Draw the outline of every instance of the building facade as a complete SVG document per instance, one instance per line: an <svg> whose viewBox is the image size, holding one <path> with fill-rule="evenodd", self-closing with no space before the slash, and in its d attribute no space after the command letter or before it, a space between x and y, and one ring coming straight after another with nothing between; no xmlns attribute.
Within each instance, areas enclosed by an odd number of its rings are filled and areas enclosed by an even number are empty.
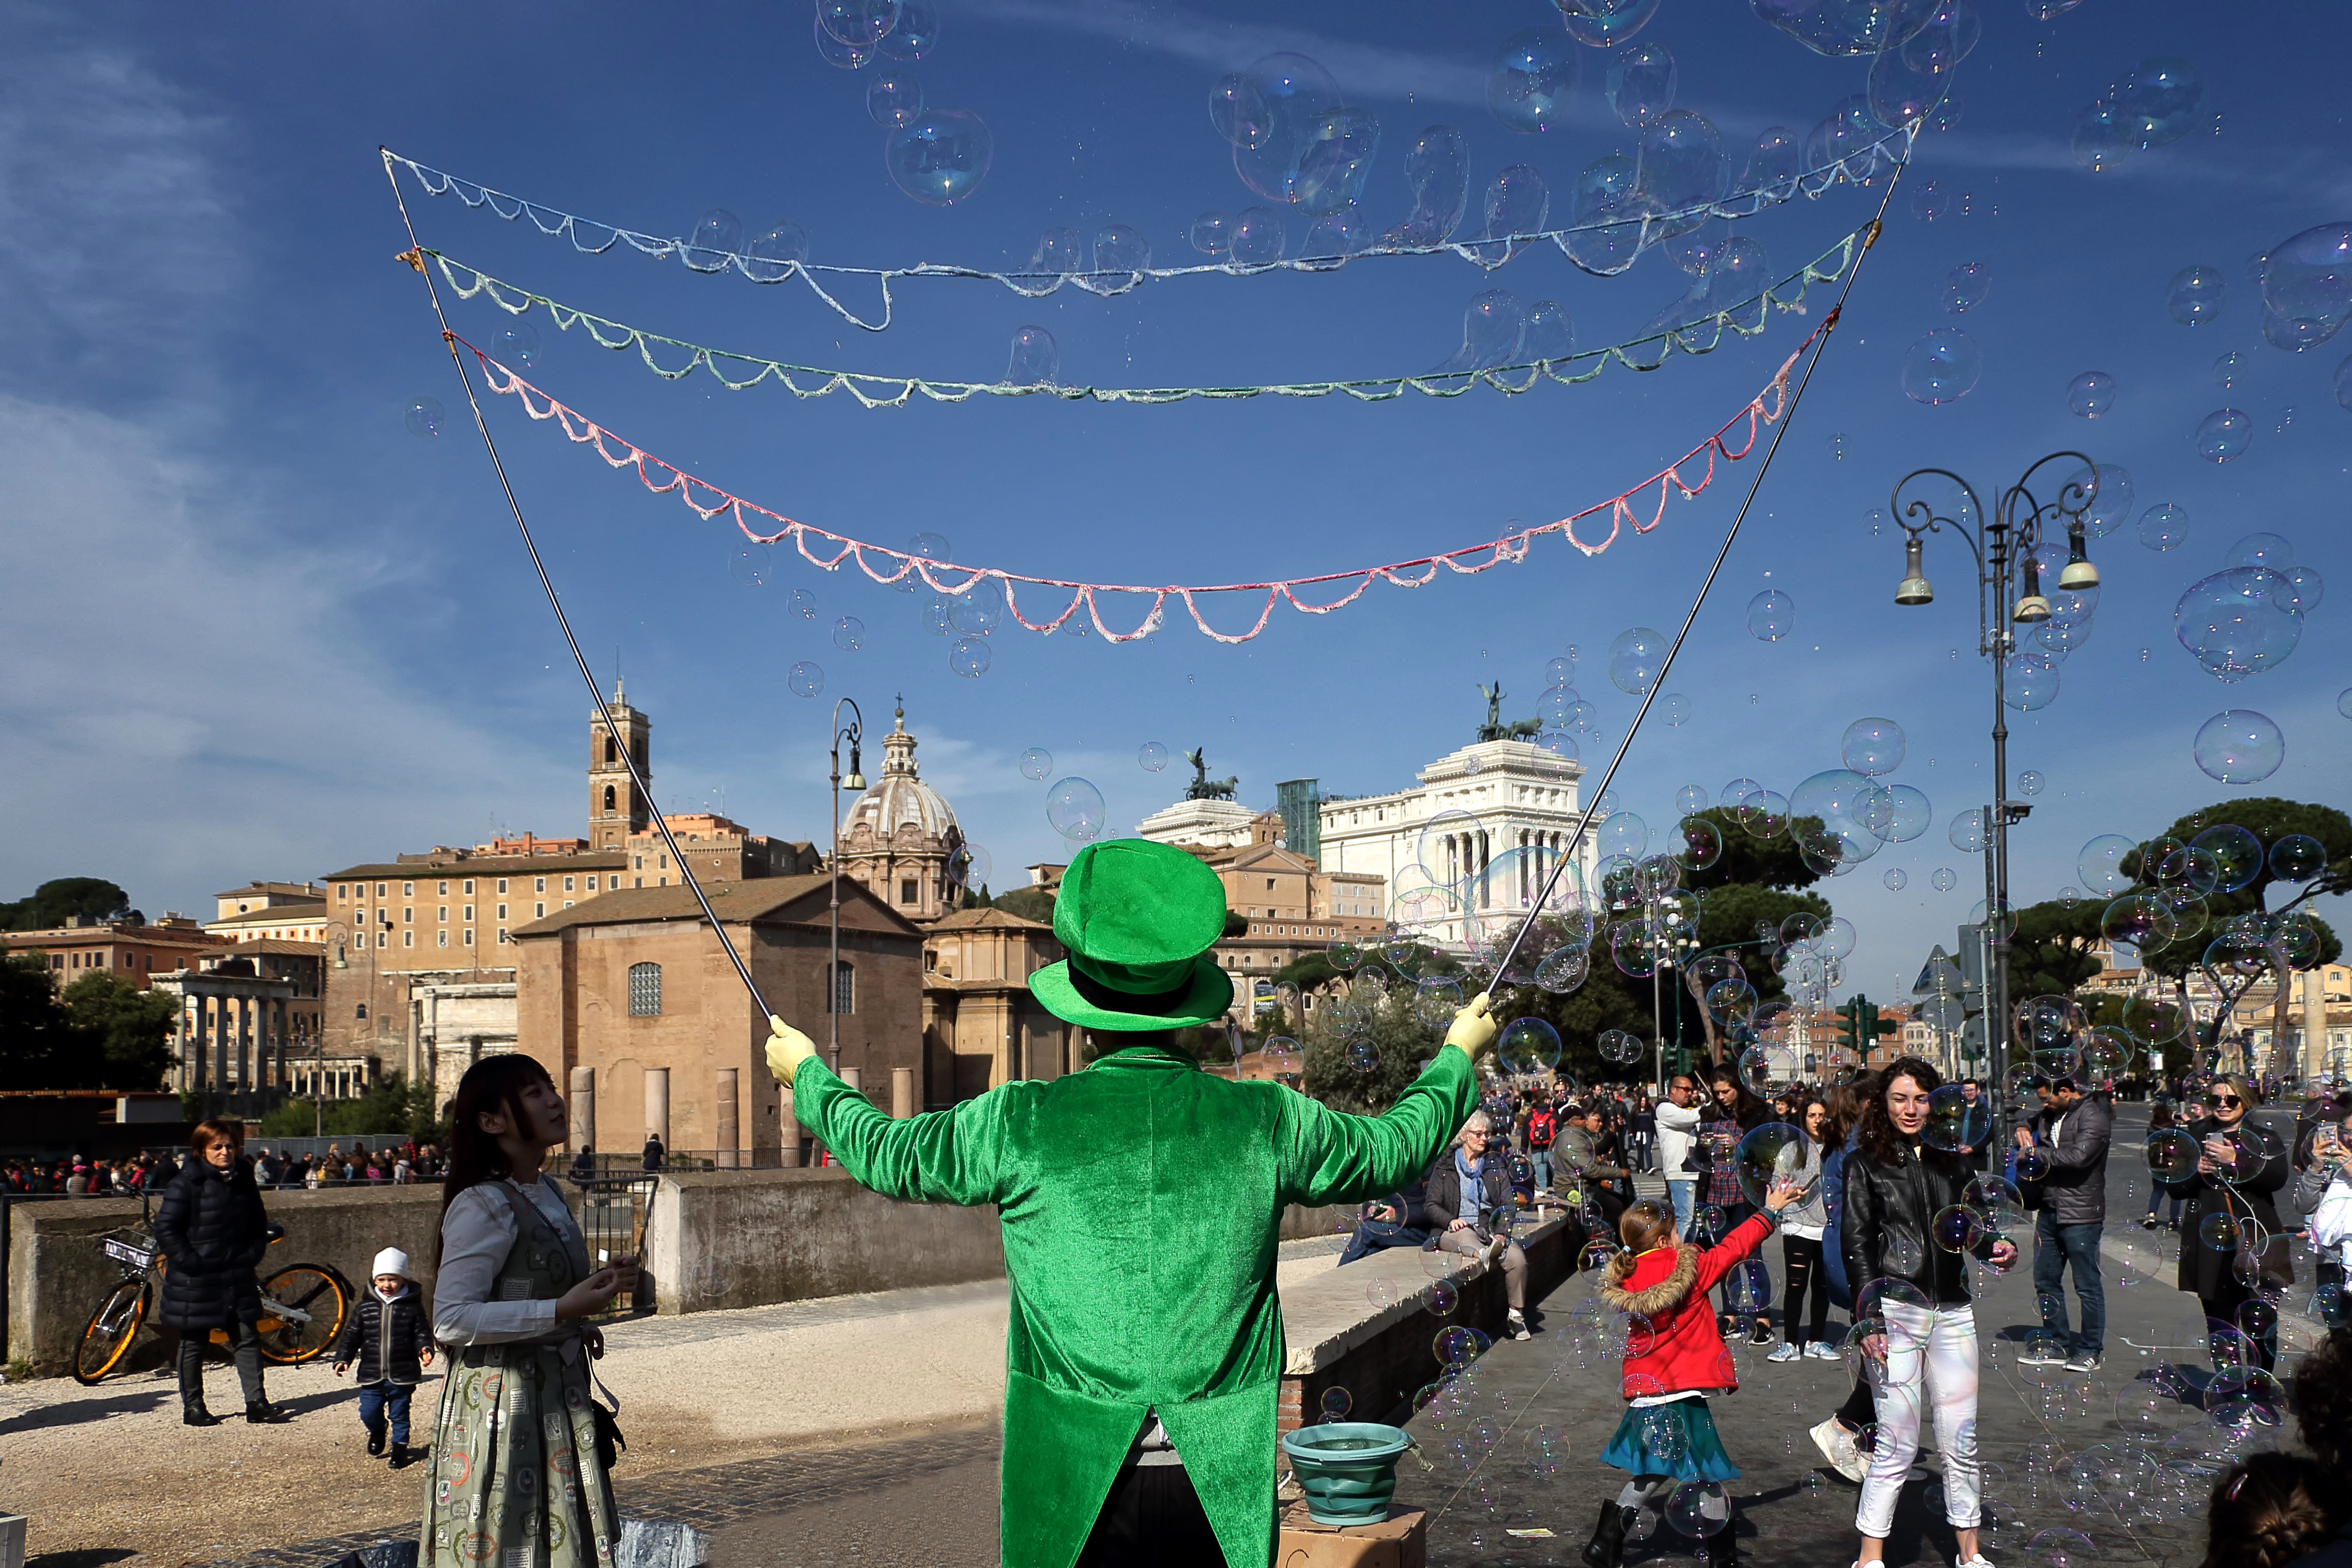
<svg viewBox="0 0 2352 1568"><path fill-rule="evenodd" d="M618 1153L638 1149L650 1132L678 1154L706 1153L723 1163L775 1163L799 1148L788 1097L764 1066L770 1027L710 931L689 889L675 886L612 892L515 928L517 1047L541 1060L575 1100L575 1142ZM829 1057L832 1025L839 1023L838 1068L887 1107L901 1084L918 1105L950 1098L950 1092L925 1084L923 934L894 909L846 878L842 884L840 969L828 962L830 877L813 875L726 883L705 890L719 919L747 963L770 1009L805 1031Z"/></svg>
<svg viewBox="0 0 2352 1568"><path fill-rule="evenodd" d="M194 918L169 913L155 923L78 917L67 926L45 930L0 933L0 944L11 954L42 956L60 989L89 972L103 971L143 987L156 975L194 966L226 945L224 939L209 934Z"/></svg>
<svg viewBox="0 0 2352 1568"><path fill-rule="evenodd" d="M839 856L843 873L906 919L920 926L935 921L953 910L964 888L950 878L950 864L966 843L951 806L919 778L916 737L905 729L903 705L894 714L894 730L883 738L884 760L879 776L849 807L842 831Z"/></svg>
<svg viewBox="0 0 2352 1568"><path fill-rule="evenodd" d="M1078 1031L1046 1011L1028 992L1028 976L1066 956L1050 926L996 908L955 910L925 928L923 987L928 1105L944 1107L1009 1081L1056 1079L1083 1066Z"/></svg>

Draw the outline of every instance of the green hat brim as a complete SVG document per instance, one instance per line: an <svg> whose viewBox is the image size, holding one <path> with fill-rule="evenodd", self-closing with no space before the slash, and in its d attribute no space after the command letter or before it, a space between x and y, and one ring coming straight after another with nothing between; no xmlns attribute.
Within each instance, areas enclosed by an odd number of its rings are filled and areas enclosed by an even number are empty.
<svg viewBox="0 0 2352 1568"><path fill-rule="evenodd" d="M1071 983L1066 959L1034 972L1027 981L1032 994L1053 1016L1079 1026L1109 1032L1142 1032L1206 1026L1222 1018L1231 1005L1234 994L1233 979L1216 962L1213 952L1198 955L1186 994L1167 1011L1156 1013L1115 1011L1098 1006L1079 994Z"/></svg>

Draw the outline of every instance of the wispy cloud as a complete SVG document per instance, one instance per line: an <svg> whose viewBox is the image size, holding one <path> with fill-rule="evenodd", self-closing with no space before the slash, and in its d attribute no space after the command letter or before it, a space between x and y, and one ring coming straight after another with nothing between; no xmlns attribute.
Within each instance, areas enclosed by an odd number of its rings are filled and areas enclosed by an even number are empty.
<svg viewBox="0 0 2352 1568"><path fill-rule="evenodd" d="M1177 8L1148 8L1130 0L964 0L957 15L1001 24L1092 35L1192 63L1217 73L1236 69L1266 54L1286 50L1308 55L1329 70L1344 93L1357 100L1414 98L1416 101L1485 108L1486 72L1479 63L1358 42L1305 29L1212 18Z"/></svg>

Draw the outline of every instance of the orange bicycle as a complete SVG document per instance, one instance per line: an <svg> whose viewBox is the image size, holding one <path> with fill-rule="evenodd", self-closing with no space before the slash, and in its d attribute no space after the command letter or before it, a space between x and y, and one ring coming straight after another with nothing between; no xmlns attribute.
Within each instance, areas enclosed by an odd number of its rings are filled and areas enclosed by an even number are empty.
<svg viewBox="0 0 2352 1568"><path fill-rule="evenodd" d="M277 1269L260 1281L261 1314L257 1324L262 1357L278 1364L295 1364L316 1359L331 1347L342 1328L354 1294L350 1284L331 1265L296 1263ZM121 1277L97 1306L78 1342L72 1373L78 1382L89 1386L123 1367L144 1323L165 1265L151 1234L131 1230L103 1238L102 1250L121 1267ZM272 1224L265 1231L272 1247L283 1240L284 1227ZM227 1331L216 1329L210 1335L213 1343L226 1345Z"/></svg>

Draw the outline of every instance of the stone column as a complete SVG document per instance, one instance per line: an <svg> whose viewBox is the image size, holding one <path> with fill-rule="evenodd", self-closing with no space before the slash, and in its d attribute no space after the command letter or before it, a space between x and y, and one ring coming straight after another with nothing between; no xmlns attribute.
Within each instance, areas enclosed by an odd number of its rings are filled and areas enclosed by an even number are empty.
<svg viewBox="0 0 2352 1568"><path fill-rule="evenodd" d="M576 1067L571 1070L568 1106L572 1151L593 1150L596 1135L595 1070L593 1067Z"/></svg>
<svg viewBox="0 0 2352 1568"><path fill-rule="evenodd" d="M715 1126L717 1149L716 1164L722 1168L735 1168L739 1165L738 1149L740 1143L738 1098L739 1068L724 1068L716 1071Z"/></svg>
<svg viewBox="0 0 2352 1568"><path fill-rule="evenodd" d="M802 1130L796 1120L793 1090L789 1085L780 1084L778 1114L780 1119L779 1151L780 1168L800 1168L803 1163L801 1142Z"/></svg>
<svg viewBox="0 0 2352 1568"><path fill-rule="evenodd" d="M645 1070L644 1099L646 1131L647 1137L658 1137L666 1152L671 1148L670 1121L669 1072L667 1068L649 1068Z"/></svg>
<svg viewBox="0 0 2352 1568"><path fill-rule="evenodd" d="M235 1021L229 996L225 993L215 996L215 1072L214 1087L216 1091L227 1092L230 1080L230 1062L234 1047Z"/></svg>
<svg viewBox="0 0 2352 1568"><path fill-rule="evenodd" d="M203 1090L209 1041L205 999L191 987L184 991L184 1005L193 1009L184 1034L181 1069L183 1088L192 1092Z"/></svg>
<svg viewBox="0 0 2352 1568"><path fill-rule="evenodd" d="M854 1090L862 1092L862 1068L844 1068L839 1075L847 1087Z"/></svg>
<svg viewBox="0 0 2352 1568"><path fill-rule="evenodd" d="M895 1067L892 1070L891 1100L891 1116L895 1119L909 1119L917 1113L914 1068Z"/></svg>

